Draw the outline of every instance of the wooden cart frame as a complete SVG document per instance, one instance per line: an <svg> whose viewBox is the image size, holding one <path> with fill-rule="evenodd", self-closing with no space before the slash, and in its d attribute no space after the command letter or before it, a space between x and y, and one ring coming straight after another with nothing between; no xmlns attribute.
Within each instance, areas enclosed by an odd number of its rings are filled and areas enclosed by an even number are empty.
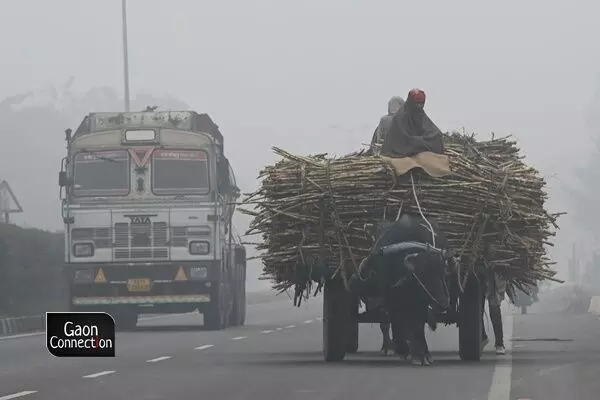
<svg viewBox="0 0 600 400"><path fill-rule="evenodd" d="M359 313L359 297L346 289L340 278L326 279L324 287L323 312L323 353L325 361L330 362L342 361L348 353L354 353L358 351L359 323L375 323L386 322L381 315L368 311ZM447 313L437 316L438 322L456 324L459 330L459 341L458 345L460 358L464 361L480 361L482 350L483 286L479 277L473 274L468 278L463 293L455 293L458 300Z"/></svg>
<svg viewBox="0 0 600 400"><path fill-rule="evenodd" d="M323 305L323 354L325 361L330 362L342 361L348 353L356 353L358 349L359 323L374 323L387 322L379 315L366 311L359 314L360 299L357 295L347 290L341 277L338 273L337 275L325 278ZM438 322L450 324L456 324L459 330L459 354L462 361L480 361L483 350L483 337L482 339L484 295L483 274L470 272L465 281L461 284L461 277L457 274L452 274L449 279L452 280L450 297L456 299L451 305L447 313L435 316ZM319 228L320 244L320 259L325 261L325 229L324 225L325 217L325 202L323 197L320 204L320 224Z"/></svg>

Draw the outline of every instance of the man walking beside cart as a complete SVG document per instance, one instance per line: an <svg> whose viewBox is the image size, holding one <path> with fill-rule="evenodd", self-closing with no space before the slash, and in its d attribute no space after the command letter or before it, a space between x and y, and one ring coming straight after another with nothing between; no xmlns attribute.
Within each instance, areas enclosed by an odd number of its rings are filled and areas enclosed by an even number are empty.
<svg viewBox="0 0 600 400"><path fill-rule="evenodd" d="M485 286L485 295L482 299L482 313L485 313L485 301L487 297L489 314L494 334L495 342L496 355L504 355L506 351L504 346L503 327L502 323L501 302L505 299L507 282L501 275L493 271L489 272ZM485 329L484 319L482 317L482 346L484 347L489 343L489 339Z"/></svg>

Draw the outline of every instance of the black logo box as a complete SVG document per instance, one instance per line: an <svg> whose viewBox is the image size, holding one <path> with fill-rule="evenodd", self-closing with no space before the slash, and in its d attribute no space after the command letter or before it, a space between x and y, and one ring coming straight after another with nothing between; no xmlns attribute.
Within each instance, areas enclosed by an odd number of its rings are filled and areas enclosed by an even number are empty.
<svg viewBox="0 0 600 400"><path fill-rule="evenodd" d="M115 322L110 314L99 312L46 312L46 343L48 351L56 357L115 357Z"/></svg>

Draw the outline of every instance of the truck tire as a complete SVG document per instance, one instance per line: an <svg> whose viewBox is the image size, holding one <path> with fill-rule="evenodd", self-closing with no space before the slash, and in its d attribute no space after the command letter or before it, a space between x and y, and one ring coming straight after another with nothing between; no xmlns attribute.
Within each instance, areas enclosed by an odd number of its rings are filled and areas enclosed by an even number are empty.
<svg viewBox="0 0 600 400"><path fill-rule="evenodd" d="M243 326L245 325L246 315L247 301L246 303L246 286L245 275L244 273L244 278L241 284L240 297L240 310L239 308L240 315L239 322L239 326Z"/></svg>
<svg viewBox="0 0 600 400"><path fill-rule="evenodd" d="M345 330L347 329L350 307L346 300L348 296L342 282L338 280L327 280L324 288L323 311L323 354L325 362L338 362L343 360L346 354Z"/></svg>
<svg viewBox="0 0 600 400"><path fill-rule="evenodd" d="M73 305L72 302L69 306L69 311L72 312L86 312L86 308L81 306Z"/></svg>
<svg viewBox="0 0 600 400"><path fill-rule="evenodd" d="M216 296L216 301L211 301L208 308L203 312L204 326L206 330L221 330L227 328L229 320L227 294L226 285L222 284L219 288Z"/></svg>
<svg viewBox="0 0 600 400"><path fill-rule="evenodd" d="M233 293L233 305L229 320L229 326L238 326L243 325L242 318L242 293L241 282L236 281L234 287L235 289Z"/></svg>
<svg viewBox="0 0 600 400"><path fill-rule="evenodd" d="M459 314L458 318L459 340L459 352L461 360L466 361L480 361L482 353L482 321L483 317L482 308L482 300L481 285L476 275L471 274L468 279L464 291L459 298Z"/></svg>
<svg viewBox="0 0 600 400"><path fill-rule="evenodd" d="M222 312L219 307L219 304L211 304L209 309L205 310L203 314L203 318L204 326L206 330L219 330L224 329L224 324L222 316Z"/></svg>
<svg viewBox="0 0 600 400"><path fill-rule="evenodd" d="M230 325L235 326L241 326L245 325L246 313L246 249L241 245L236 245L234 253L235 267L235 277L233 287L233 305L230 320Z"/></svg>
<svg viewBox="0 0 600 400"><path fill-rule="evenodd" d="M112 316L115 322L115 327L116 331L122 331L120 332L129 331L133 331L136 329L138 320L138 314L133 311L120 311L112 314Z"/></svg>

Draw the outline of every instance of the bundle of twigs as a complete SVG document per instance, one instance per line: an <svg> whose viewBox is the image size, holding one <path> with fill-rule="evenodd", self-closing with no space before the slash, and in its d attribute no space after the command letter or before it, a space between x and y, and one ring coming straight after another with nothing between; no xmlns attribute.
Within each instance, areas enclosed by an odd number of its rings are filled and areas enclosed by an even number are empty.
<svg viewBox="0 0 600 400"><path fill-rule="evenodd" d="M545 183L537 171L524 163L515 142L509 137L476 142L473 137L454 133L445 136L445 152L449 156L452 175L438 178L416 171L397 177L393 168L384 159L359 152L339 158L327 158L324 154L306 157L295 156L277 148L273 150L284 159L260 172L261 186L256 192L246 195L242 205L253 205L254 210L245 208L240 211L255 216L246 235L262 234L262 242L256 245L264 264L263 276L274 281L274 288L284 290L294 285L298 288L308 288L318 266L327 266L341 270L343 277L354 272L373 244L372 239L365 231L365 225L386 219L393 220L402 212L419 213L419 207L424 215L435 220L448 237L450 246L459 258L463 275L470 268L491 267L514 285L521 287L555 276L545 250L554 231L558 214L551 214L543 208L548 195L544 190Z"/></svg>

